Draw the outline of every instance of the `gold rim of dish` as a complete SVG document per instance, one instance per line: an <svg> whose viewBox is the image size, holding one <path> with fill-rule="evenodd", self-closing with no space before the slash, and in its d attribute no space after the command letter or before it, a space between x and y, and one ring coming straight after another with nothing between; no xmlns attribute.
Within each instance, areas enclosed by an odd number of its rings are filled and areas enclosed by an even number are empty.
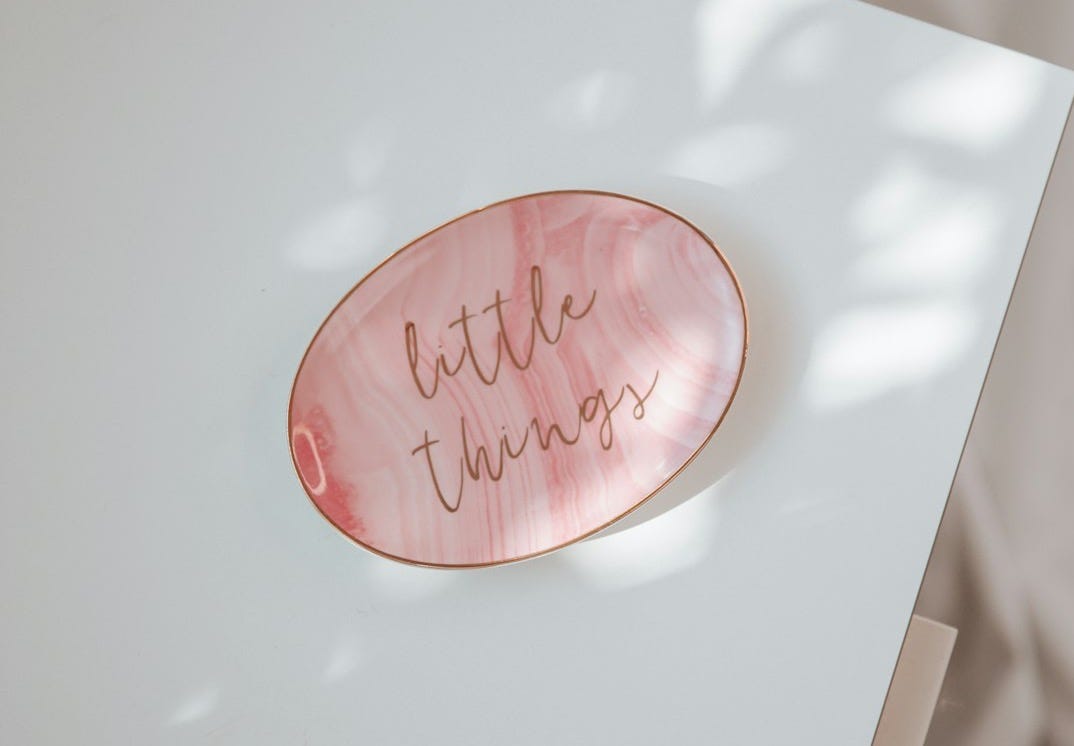
<svg viewBox="0 0 1074 746"><path fill-rule="evenodd" d="M554 552L590 537L618 522L648 502L682 472L699 454L711 440L723 422L737 394L744 374L749 344L749 321L747 304L737 275L716 243L690 220L663 206L644 199L609 191L585 189L562 189L530 193L498 201L457 216L420 235L386 257L360 279L333 307L320 324L306 348L293 379L287 407L287 433L289 450L294 471L307 497L319 514L349 541L379 556L408 565L441 569L473 569L517 563ZM604 523L571 539L554 546L524 555L490 562L449 564L419 561L391 554L360 541L334 522L320 507L307 487L297 463L293 439L293 401L298 380L307 358L325 326L343 304L372 276L401 253L413 247L427 237L450 225L489 209L518 201L556 194L585 194L618 198L655 208L681 221L697 233L712 249L730 275L739 298L743 314L743 347L738 376L723 411L708 434L687 459L652 491L627 510Z"/></svg>

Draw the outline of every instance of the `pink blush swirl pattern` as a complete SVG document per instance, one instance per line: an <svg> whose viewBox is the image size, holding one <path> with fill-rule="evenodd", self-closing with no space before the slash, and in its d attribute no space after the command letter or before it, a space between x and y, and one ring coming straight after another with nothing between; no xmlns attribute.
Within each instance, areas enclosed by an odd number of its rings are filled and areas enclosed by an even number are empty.
<svg viewBox="0 0 1074 746"><path fill-rule="evenodd" d="M316 334L296 375L289 410L290 449L303 486L316 507L342 532L372 551L404 562L449 567L479 566L514 561L554 550L599 530L645 501L697 454L721 422L741 379L747 341L745 305L737 280L717 248L691 224L655 205L619 195L591 192L550 192L505 201L455 220L408 245L367 276L341 301Z"/></svg>

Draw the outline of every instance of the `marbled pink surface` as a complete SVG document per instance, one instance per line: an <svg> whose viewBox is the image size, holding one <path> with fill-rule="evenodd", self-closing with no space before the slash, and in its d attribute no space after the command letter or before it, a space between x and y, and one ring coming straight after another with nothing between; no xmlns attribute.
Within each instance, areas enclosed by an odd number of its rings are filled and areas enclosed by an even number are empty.
<svg viewBox="0 0 1074 746"><path fill-rule="evenodd" d="M322 513L337 527L368 548L401 560L434 565L480 565L514 560L554 549L592 532L630 511L673 476L706 441L729 405L740 378L745 346L745 310L736 282L714 247L692 226L657 207L621 196L583 192L557 192L509 200L457 220L412 243L363 280L333 312L316 336L297 374L290 407L291 448L305 489Z"/></svg>

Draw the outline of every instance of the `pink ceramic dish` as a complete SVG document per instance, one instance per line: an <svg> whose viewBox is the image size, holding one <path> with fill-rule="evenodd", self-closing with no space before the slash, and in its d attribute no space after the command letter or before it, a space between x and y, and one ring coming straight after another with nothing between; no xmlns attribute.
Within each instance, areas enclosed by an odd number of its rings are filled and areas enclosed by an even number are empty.
<svg viewBox="0 0 1074 746"><path fill-rule="evenodd" d="M700 230L664 208L630 197L593 191L558 191L513 198L462 216L422 236L387 259L344 297L318 330L298 369L289 405L289 432L293 462L306 492L320 512L344 534L371 551L402 562L441 567L476 567L520 560L558 549L608 526L647 500L695 456L721 423L741 380L747 345L746 309L741 289L724 256Z"/></svg>

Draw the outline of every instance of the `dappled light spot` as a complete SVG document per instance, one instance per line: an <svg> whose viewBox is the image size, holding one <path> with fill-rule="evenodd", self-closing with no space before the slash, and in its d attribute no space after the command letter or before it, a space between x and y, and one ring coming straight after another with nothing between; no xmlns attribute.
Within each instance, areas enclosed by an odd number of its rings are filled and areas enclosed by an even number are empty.
<svg viewBox="0 0 1074 746"><path fill-rule="evenodd" d="M351 639L342 639L337 642L332 652L324 672L324 682L329 683L340 681L356 670L362 658L357 642Z"/></svg>
<svg viewBox="0 0 1074 746"><path fill-rule="evenodd" d="M696 19L697 72L700 102L703 110L711 110L725 99L745 75L748 67L777 30L789 11L815 4L816 0L783 0L779 2L758 2L754 0L707 0L699 4Z"/></svg>
<svg viewBox="0 0 1074 746"><path fill-rule="evenodd" d="M856 288L871 289L942 290L972 283L979 277L995 254L1002 216L999 206L990 198L969 194L964 198L931 206L921 219L910 221L906 230L881 243L874 249L864 254L854 267L851 275Z"/></svg>
<svg viewBox="0 0 1074 746"><path fill-rule="evenodd" d="M715 538L718 521L717 489L714 485L689 501L642 524L625 531L595 538L577 545L564 555L572 568L599 590L613 591L644 584L684 571L700 563L707 555Z"/></svg>
<svg viewBox="0 0 1074 746"><path fill-rule="evenodd" d="M941 373L960 358L970 344L975 328L975 320L967 305L951 302L916 302L853 309L837 317L819 333L807 371L805 382L807 399L818 410L829 410L858 405L907 385L919 384Z"/></svg>
<svg viewBox="0 0 1074 746"><path fill-rule="evenodd" d="M396 136L388 121L374 120L363 126L347 148L346 157L347 172L352 184L360 188L371 188L383 174Z"/></svg>
<svg viewBox="0 0 1074 746"><path fill-rule="evenodd" d="M785 161L790 149L789 137L782 131L770 124L754 124L726 126L691 139L675 151L669 160L667 170L674 175L726 187L743 185L772 173Z"/></svg>
<svg viewBox="0 0 1074 746"><path fill-rule="evenodd" d="M894 92L887 107L888 118L895 127L915 136L945 140L956 145L984 150L995 149L1026 122L1043 91L1044 73L1038 61L1028 57L1013 57L1000 49L977 49L970 52L962 52L940 63L927 67Z"/></svg>
<svg viewBox="0 0 1074 746"><path fill-rule="evenodd" d="M301 269L323 271L335 270L357 265L366 253L379 250L388 225L378 202L371 198L355 198L327 211L314 219L302 229L287 248L286 256L290 263Z"/></svg>
<svg viewBox="0 0 1074 746"><path fill-rule="evenodd" d="M201 720L211 714L218 707L220 696L219 688L214 685L209 685L192 694L177 707L167 721L167 725L176 726Z"/></svg>
<svg viewBox="0 0 1074 746"><path fill-rule="evenodd" d="M781 73L787 80L798 83L812 83L821 81L826 75L830 74L836 62L836 55L839 45L838 30L835 24L830 22L816 22L808 25L795 32L784 42L774 49L775 62Z"/></svg>
<svg viewBox="0 0 1074 746"><path fill-rule="evenodd" d="M634 87L630 78L623 74L607 70L597 70L576 79L557 92L549 103L547 109L550 120L564 129L581 131L603 129L615 123L624 115L631 101Z"/></svg>

